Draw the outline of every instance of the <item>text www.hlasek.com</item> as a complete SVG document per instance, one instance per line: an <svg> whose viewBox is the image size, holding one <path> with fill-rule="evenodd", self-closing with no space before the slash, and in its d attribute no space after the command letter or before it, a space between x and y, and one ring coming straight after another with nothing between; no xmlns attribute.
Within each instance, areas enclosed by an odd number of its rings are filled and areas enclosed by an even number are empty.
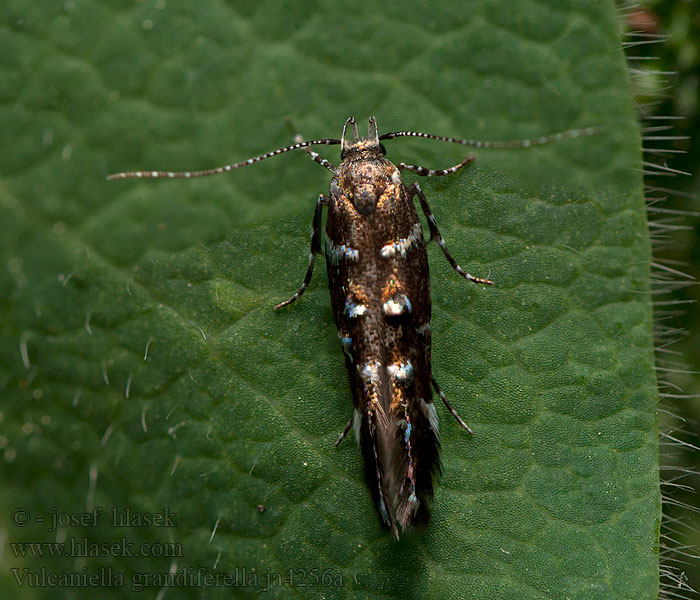
<svg viewBox="0 0 700 600"><path fill-rule="evenodd" d="M64 542L45 542L9 543L14 557L113 557L117 556L128 557L183 557L182 544L173 542L167 543L148 543L136 544L123 537L115 542L107 542L101 543L91 542L84 538L71 537Z"/></svg>

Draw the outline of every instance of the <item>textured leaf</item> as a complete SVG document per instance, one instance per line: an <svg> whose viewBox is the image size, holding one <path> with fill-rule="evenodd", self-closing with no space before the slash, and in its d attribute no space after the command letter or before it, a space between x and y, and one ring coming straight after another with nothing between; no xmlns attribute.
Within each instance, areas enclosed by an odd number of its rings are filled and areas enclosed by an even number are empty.
<svg viewBox="0 0 700 600"><path fill-rule="evenodd" d="M25 569L37 574L95 573L116 587L68 589L65 598L128 598L143 588L173 598L253 597L269 584L276 598L655 599L660 508L649 293L649 249L642 199L638 134L612 2L480 1L434 5L322 3L129 2L6 0L1 20L0 123L5 141L0 164L2 395L0 442L3 454L0 505L7 539L0 588L6 597L55 598L53 588L17 584ZM337 136L350 113L362 123L375 114L381 131L411 129L479 139L521 139L594 124L606 128L603 134L527 150L479 151L475 168L439 181L421 181L452 253L468 271L497 281L492 289L467 284L452 272L437 247L431 247L435 376L476 433L471 439L441 410L444 475L437 490L430 524L395 542L381 527L363 479L360 453L351 440L332 448L350 413L350 395L321 266L303 300L280 312L270 308L297 289L306 267L308 231L317 194L327 190L329 175L301 153L270 160L228 176L195 181L105 182L107 172L143 168L198 169L245 158L289 143L288 118L308 138ZM443 168L463 159L464 149L422 140L388 141L389 159ZM92 544L133 543L134 557L110 549L90 558L19 556L10 543L71 541ZM111 508L149 514L170 511L175 527L115 528L111 523ZM101 506L96 523L64 523L51 532L53 514L83 514ZM192 579L164 588L162 577L170 571L194 577L200 568L229 580ZM16 508L29 510L30 524L18 527ZM145 555L146 542L162 556Z"/></svg>

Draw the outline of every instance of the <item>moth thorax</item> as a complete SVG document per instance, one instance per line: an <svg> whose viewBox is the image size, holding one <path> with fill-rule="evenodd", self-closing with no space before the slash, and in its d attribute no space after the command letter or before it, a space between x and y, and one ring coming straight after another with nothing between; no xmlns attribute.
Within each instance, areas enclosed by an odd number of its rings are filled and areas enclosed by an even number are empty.
<svg viewBox="0 0 700 600"><path fill-rule="evenodd" d="M353 173L349 183L352 190L352 200L355 207L360 214L367 215L375 211L378 202L387 187L388 181L383 171L383 166L379 161L364 161Z"/></svg>
<svg viewBox="0 0 700 600"><path fill-rule="evenodd" d="M375 211L377 203L384 190L384 185L378 185L375 183L367 183L356 186L353 195L353 202L355 207L360 214L367 215Z"/></svg>

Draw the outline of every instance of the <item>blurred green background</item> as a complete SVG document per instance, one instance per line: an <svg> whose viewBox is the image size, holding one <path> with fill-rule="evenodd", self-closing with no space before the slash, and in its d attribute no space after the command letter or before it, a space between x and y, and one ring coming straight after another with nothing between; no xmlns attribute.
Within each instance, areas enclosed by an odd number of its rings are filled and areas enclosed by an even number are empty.
<svg viewBox="0 0 700 600"><path fill-rule="evenodd" d="M648 196L666 198L655 205L663 210L688 212L692 214L650 211L649 221L661 224L654 255L662 266L683 271L689 278L675 276L672 283L659 282L656 291L667 290L657 297L659 321L658 343L662 348L673 338L676 342L658 353L661 392L667 394L661 415L663 433L668 439L662 440L662 465L667 465L665 495L672 499L666 506L670 539L662 539L662 543L672 546L680 544L688 555L696 555L700 546L700 515L697 511L700 475L700 314L698 310L700 267L700 135L700 0L660 0L645 2L642 6L627 13L628 30L633 33L630 42L651 42L628 47L628 55L641 58L629 62L638 87L638 98L641 114L651 117L642 124L648 127L645 136L680 136L686 139L668 140L646 140L645 148L667 148L675 152L654 155L648 152L644 159L688 174L648 177L648 183L665 189L651 192ZM696 590L700 589L700 569L696 558L680 556L685 562L676 562L677 574ZM658 119L669 116L682 117L674 120ZM669 130L655 129L670 124Z"/></svg>

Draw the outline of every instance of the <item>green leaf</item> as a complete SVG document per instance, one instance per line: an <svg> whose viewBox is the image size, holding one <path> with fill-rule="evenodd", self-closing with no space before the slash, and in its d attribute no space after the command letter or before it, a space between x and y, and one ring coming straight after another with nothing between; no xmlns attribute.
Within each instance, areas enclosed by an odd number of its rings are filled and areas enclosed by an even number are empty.
<svg viewBox="0 0 700 600"><path fill-rule="evenodd" d="M51 580L71 598L132 598L141 584L153 598L254 597L265 587L280 598L656 599L660 508L649 285L649 248L641 186L639 138L612 1L562 1L402 3L167 2L6 0L1 20L0 123L5 141L0 164L1 338L0 506L7 540L0 582L3 597L55 598ZM330 176L303 153L285 155L223 177L189 181L104 181L109 172L138 169L198 169L247 158L291 142L286 118L307 138L336 137L351 113L362 125L375 114L381 132L406 129L477 139L522 139L592 125L605 133L524 150L479 150L475 166L453 176L421 182L452 254L470 273L495 280L494 289L467 284L452 271L437 247L430 247L435 374L453 404L476 432L470 439L440 406L444 476L438 486L430 524L395 542L382 528L364 481L360 452L351 441L332 447L350 414L350 395L321 266L302 300L276 313L271 306L291 295L303 278L313 206ZM444 169L464 158L464 148L422 140L387 141L389 159ZM17 542L88 543L96 557L21 555ZM111 521L113 510L151 515L167 511L173 524L118 528ZM114 587L77 587L61 574L77 574ZM170 571L191 579L165 582Z"/></svg>

